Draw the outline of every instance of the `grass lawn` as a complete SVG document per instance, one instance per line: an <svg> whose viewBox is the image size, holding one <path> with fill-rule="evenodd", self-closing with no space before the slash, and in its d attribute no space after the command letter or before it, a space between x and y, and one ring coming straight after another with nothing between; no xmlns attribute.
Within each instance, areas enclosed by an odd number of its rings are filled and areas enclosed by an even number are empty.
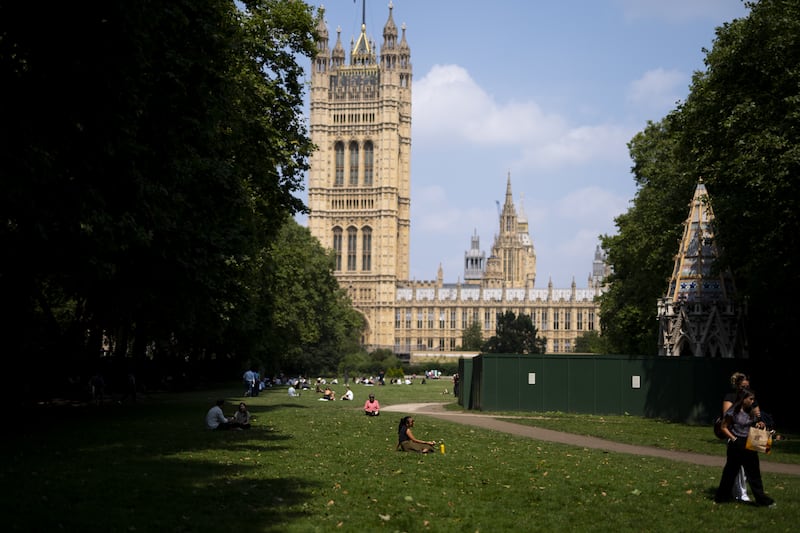
<svg viewBox="0 0 800 533"><path fill-rule="evenodd" d="M213 432L203 429L204 414L218 396L230 401L225 412L231 414L242 393L238 386L212 391L153 395L136 404L47 408L33 411L33 419L2 440L2 525L8 531L142 532L147 531L415 532L575 531L796 531L800 512L800 477L764 473L765 490L779 502L775 510L737 504L715 505L711 499L720 477L721 469L541 442L419 416L414 431L418 438L445 441L447 454L424 455L395 452L397 422L403 414L385 412L379 417L365 417L360 409L370 390L383 405L437 401L453 403L449 381L429 381L426 385L369 387L354 385L355 401L322 402L313 391L291 399L281 387L246 400L256 421L250 431ZM513 421L633 443L725 455L724 447L707 427L692 427L633 417L582 416L557 413L497 413L524 417ZM777 444L766 461L800 462L799 436Z"/></svg>

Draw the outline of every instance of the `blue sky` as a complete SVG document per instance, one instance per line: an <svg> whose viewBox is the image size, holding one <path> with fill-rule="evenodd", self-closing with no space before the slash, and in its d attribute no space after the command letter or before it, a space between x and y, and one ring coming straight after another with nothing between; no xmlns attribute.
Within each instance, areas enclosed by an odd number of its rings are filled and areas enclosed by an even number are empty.
<svg viewBox="0 0 800 533"><path fill-rule="evenodd" d="M440 263L447 283L463 278L463 258L475 231L488 255L499 225L496 201L503 202L507 177L510 172L515 203L527 216L537 257L537 287L545 287L550 279L556 287L568 287L574 277L578 287L586 287L599 235L616 233L613 217L627 210L635 193L627 142L650 121L658 121L687 96L693 72L704 69L704 48L711 49L717 26L748 14L741 0L498 0L481 2L446 0L392 0L394 21L400 27L405 24L413 68L412 105L412 165L411 279L434 280ZM332 47L339 27L346 51L360 32L363 0L332 0L309 3L324 7ZM380 48L389 0L366 0L367 34Z"/></svg>

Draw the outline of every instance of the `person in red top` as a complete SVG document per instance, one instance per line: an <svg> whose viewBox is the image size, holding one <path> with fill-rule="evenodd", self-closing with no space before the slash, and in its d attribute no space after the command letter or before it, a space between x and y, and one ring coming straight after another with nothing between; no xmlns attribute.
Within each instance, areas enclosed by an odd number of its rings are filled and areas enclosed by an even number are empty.
<svg viewBox="0 0 800 533"><path fill-rule="evenodd" d="M370 416L379 416L380 412L380 404L375 398L374 394L369 394L368 400L365 402L364 407L365 415Z"/></svg>

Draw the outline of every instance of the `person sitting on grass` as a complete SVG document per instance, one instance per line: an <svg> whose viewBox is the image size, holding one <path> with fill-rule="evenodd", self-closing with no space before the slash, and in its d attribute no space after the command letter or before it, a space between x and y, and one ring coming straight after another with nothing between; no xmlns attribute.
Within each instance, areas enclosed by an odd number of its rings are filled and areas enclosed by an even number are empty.
<svg viewBox="0 0 800 533"><path fill-rule="evenodd" d="M232 419L226 418L222 410L222 406L225 404L223 399L218 399L213 407L210 408L206 415L205 422L208 429L217 430L227 430L233 428Z"/></svg>
<svg viewBox="0 0 800 533"><path fill-rule="evenodd" d="M414 421L413 417L407 416L401 419L398 428L398 442L397 449L400 451L412 451L420 453L431 453L435 451L435 441L423 441L415 438L411 430L414 425Z"/></svg>
<svg viewBox="0 0 800 533"><path fill-rule="evenodd" d="M375 398L375 394L369 394L368 400L365 402L364 407L365 415L370 416L379 416L380 412L380 404Z"/></svg>
<svg viewBox="0 0 800 533"><path fill-rule="evenodd" d="M345 385L346 389L346 392L342 395L341 400L348 400L352 401L354 398L354 394L349 385Z"/></svg>
<svg viewBox="0 0 800 533"><path fill-rule="evenodd" d="M335 392L329 387L326 386L323 393L323 399L330 401L336 400L335 399Z"/></svg>
<svg viewBox="0 0 800 533"><path fill-rule="evenodd" d="M234 415L232 425L236 428L247 429L251 429L251 417L246 405L243 401L239 405L238 409Z"/></svg>

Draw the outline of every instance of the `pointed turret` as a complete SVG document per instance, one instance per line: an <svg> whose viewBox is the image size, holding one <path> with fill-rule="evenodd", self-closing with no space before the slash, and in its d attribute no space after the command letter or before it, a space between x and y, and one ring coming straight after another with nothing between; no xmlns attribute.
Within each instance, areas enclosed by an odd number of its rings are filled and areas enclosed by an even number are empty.
<svg viewBox="0 0 800 533"><path fill-rule="evenodd" d="M331 54L332 64L332 69L337 69L345 65L345 61L346 55L341 39L341 28L337 26L337 39L334 47Z"/></svg>
<svg viewBox="0 0 800 533"><path fill-rule="evenodd" d="M499 215L500 230L492 246L491 255L499 259L502 270L504 286L509 287L518 287L533 288L535 282L536 268L536 258L526 218L520 223L514 204L510 175L509 171L507 178L505 200Z"/></svg>
<svg viewBox="0 0 800 533"><path fill-rule="evenodd" d="M351 47L351 57L350 64L354 66L357 65L364 66L376 64L376 57L373 45L367 36L366 27L365 2L362 1L362 18L361 29L359 37Z"/></svg>
<svg viewBox="0 0 800 533"><path fill-rule="evenodd" d="M658 313L660 326L659 355L687 355L718 357L743 357L746 353L741 316L734 301L735 289L733 278L729 270L718 271L714 266L719 254L715 241L714 228L714 214L705 184L699 180L689 207L689 213L684 225L684 230L665 297L658 302Z"/></svg>
<svg viewBox="0 0 800 533"><path fill-rule="evenodd" d="M387 21L384 26L383 33L384 40L382 46L382 52L389 49L395 49L397 46L398 31L392 15L393 9L393 5L390 1L389 6L389 13Z"/></svg>
<svg viewBox="0 0 800 533"><path fill-rule="evenodd" d="M330 62L330 54L328 46L329 36L327 25L324 18L324 7L320 7L319 12L320 17L316 29L316 55L314 59L313 66L314 72L325 73Z"/></svg>

